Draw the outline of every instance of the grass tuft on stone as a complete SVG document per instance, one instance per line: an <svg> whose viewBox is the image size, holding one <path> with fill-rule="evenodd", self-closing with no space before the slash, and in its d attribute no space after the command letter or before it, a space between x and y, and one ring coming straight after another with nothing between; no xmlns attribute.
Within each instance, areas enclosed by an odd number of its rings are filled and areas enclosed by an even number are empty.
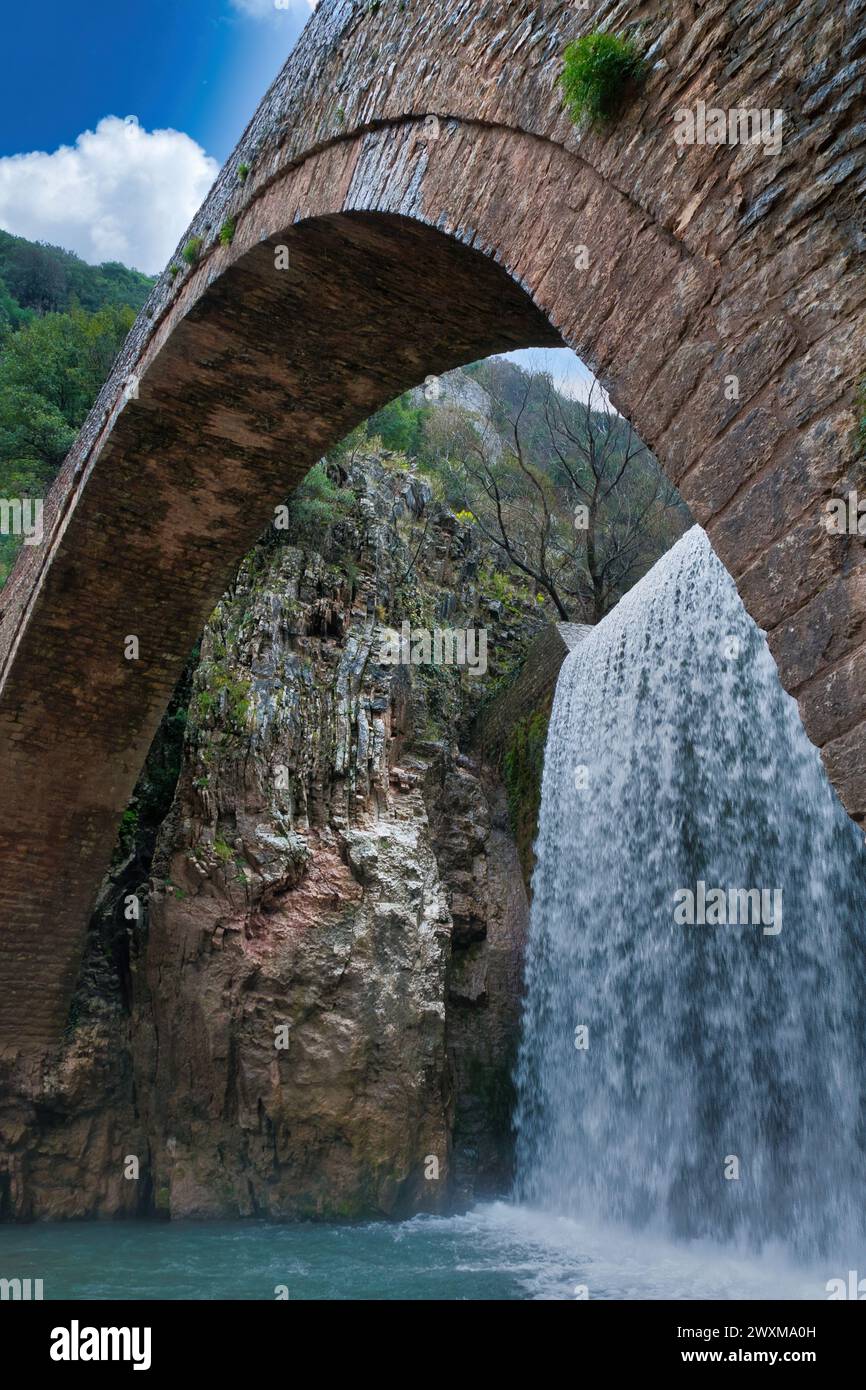
<svg viewBox="0 0 866 1390"><path fill-rule="evenodd" d="M195 265L199 258L204 243L202 237L198 236L193 236L184 247L182 252L182 256L185 262L190 266Z"/></svg>
<svg viewBox="0 0 866 1390"><path fill-rule="evenodd" d="M638 89L646 77L648 69L633 41L610 33L596 32L574 40L565 50L563 71L559 79L569 113L576 124L583 121L594 127L604 126L615 119L632 93Z"/></svg>

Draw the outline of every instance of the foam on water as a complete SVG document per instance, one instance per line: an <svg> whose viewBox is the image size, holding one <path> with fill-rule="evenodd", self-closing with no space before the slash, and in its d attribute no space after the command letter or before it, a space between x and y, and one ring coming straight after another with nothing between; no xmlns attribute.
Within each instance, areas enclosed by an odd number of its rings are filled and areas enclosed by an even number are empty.
<svg viewBox="0 0 866 1390"><path fill-rule="evenodd" d="M344 1226L316 1223L276 1225L264 1222L129 1222L36 1224L28 1227L0 1227L0 1267L5 1275L43 1279L45 1300L241 1299L273 1301L277 1287L288 1288L291 1300L347 1299L574 1300L587 1291L590 1299L824 1299L826 1279L846 1273L833 1265L797 1266L779 1252L746 1255L703 1241L684 1244L498 1201L452 1217L421 1216L402 1223L377 1222Z"/></svg>
<svg viewBox="0 0 866 1390"><path fill-rule="evenodd" d="M560 675L547 743L527 969L527 995L518 1073L518 1198L539 1209L666 1236L757 1247L778 1242L805 1261L829 1254L866 1263L866 858L862 834L844 814L766 645L700 527L695 526L569 655ZM758 924L677 925L674 914L679 889L697 892L700 881L710 888L781 891L781 931ZM575 1047L577 1026L587 1028L586 1049Z"/></svg>

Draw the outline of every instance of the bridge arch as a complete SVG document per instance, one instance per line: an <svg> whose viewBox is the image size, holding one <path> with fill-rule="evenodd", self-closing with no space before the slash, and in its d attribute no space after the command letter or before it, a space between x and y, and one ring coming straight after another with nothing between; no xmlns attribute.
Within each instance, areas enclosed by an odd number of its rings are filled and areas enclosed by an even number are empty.
<svg viewBox="0 0 866 1390"><path fill-rule="evenodd" d="M596 370L706 527L756 620L767 629L782 674L851 814L866 815L866 578L862 541L828 536L819 505L851 476L853 407L866 312L848 173L827 185L822 201L810 204L804 188L831 142L863 178L863 143L853 124L858 106L811 98L782 59L787 50L841 53L856 40L851 19L815 16L805 1L776 6L791 22L776 43L779 71L760 62L768 36L735 2L666 25L647 19L658 62L643 99L608 138L576 133L562 116L554 82L563 45L576 29L573 6L502 1L477 8L449 0L364 11L347 0L324 0L147 303L47 502L44 545L24 550L0 603L0 1051L36 1060L61 1034L90 905L111 853L118 821L183 662L233 568L310 465L353 425L423 377L501 350L568 343ZM676 99L723 87L729 67L747 74L753 103L799 102L798 150L777 165L760 150L678 148L671 135ZM592 28L612 7L578 14L577 27ZM196 237L202 246L188 269L181 253ZM139 638L139 660L124 659L128 635ZM644 17L641 5L618 6L625 20Z"/></svg>

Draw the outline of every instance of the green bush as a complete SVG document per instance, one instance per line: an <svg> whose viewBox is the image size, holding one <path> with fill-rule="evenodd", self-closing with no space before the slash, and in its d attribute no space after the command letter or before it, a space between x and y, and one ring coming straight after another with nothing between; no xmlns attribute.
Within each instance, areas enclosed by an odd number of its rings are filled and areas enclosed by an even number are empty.
<svg viewBox="0 0 866 1390"><path fill-rule="evenodd" d="M323 461L319 461L310 471L291 497L287 501L289 524L285 538L292 542L309 540L349 514L354 500L354 495L350 490L339 487L331 478Z"/></svg>
<svg viewBox="0 0 866 1390"><path fill-rule="evenodd" d="M197 691L191 700L190 710L195 724L200 727L215 719L219 708L223 711L222 730L242 738L247 731L247 724L250 708L250 682L247 678L234 677L226 667L217 662L203 662L199 669L199 679L207 685Z"/></svg>
<svg viewBox="0 0 866 1390"><path fill-rule="evenodd" d="M429 408L412 406L410 392L389 403L367 421L367 433L370 440L378 436L384 448L416 458L423 448L423 425L430 413Z"/></svg>
<svg viewBox="0 0 866 1390"><path fill-rule="evenodd" d="M235 231L235 222L234 218L228 218L221 228L219 238L222 245L230 245L234 239Z"/></svg>
<svg viewBox="0 0 866 1390"><path fill-rule="evenodd" d="M196 236L191 238L183 248L182 255L187 264L191 266L195 265L200 255L203 245L203 237Z"/></svg>
<svg viewBox="0 0 866 1390"><path fill-rule="evenodd" d="M635 45L631 40L607 33L597 32L581 37L566 47L564 58L565 66L560 78L568 109L575 123L586 118L592 126L609 122L618 114L631 90L635 89L645 79L647 68Z"/></svg>
<svg viewBox="0 0 866 1390"><path fill-rule="evenodd" d="M119 835L119 841L120 849L123 854L129 854L134 846L139 823L139 814L137 810L129 808L123 813Z"/></svg>

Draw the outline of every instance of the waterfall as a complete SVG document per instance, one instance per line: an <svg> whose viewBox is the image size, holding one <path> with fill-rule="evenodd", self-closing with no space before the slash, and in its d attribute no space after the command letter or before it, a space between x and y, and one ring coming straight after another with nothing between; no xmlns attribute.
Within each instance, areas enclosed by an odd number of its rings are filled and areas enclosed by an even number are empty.
<svg viewBox="0 0 866 1390"><path fill-rule="evenodd" d="M517 1195L522 1201L568 1215L612 1220L681 1237L708 1237L756 1246L779 1241L803 1257L863 1247L866 1200L866 858L862 832L847 818L801 725L797 705L782 689L770 651L701 528L695 526L569 655L560 674L547 742L528 955L523 1034L517 1069Z"/></svg>

